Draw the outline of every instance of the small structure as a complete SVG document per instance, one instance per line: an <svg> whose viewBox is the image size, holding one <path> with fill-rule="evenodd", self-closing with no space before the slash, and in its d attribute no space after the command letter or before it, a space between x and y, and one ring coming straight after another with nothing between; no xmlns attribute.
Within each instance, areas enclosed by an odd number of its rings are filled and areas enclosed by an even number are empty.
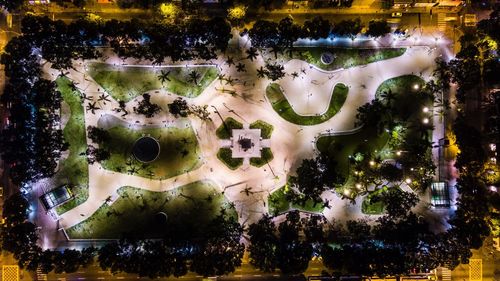
<svg viewBox="0 0 500 281"><path fill-rule="evenodd" d="M261 137L260 139L261 129L233 129L232 132L231 144L232 156L234 158L242 158L261 157Z"/></svg>
<svg viewBox="0 0 500 281"><path fill-rule="evenodd" d="M450 199L449 190L448 186L446 182L433 182L431 185L431 203L434 207L439 208L449 208L450 206Z"/></svg>
<svg viewBox="0 0 500 281"><path fill-rule="evenodd" d="M70 200L73 196L67 185L62 185L44 194L39 198L43 205L46 210L48 211Z"/></svg>
<svg viewBox="0 0 500 281"><path fill-rule="evenodd" d="M148 163L153 161L157 159L160 153L160 145L158 141L154 138L149 136L145 136L138 139L134 144L132 151L133 156L139 161L144 163Z"/></svg>

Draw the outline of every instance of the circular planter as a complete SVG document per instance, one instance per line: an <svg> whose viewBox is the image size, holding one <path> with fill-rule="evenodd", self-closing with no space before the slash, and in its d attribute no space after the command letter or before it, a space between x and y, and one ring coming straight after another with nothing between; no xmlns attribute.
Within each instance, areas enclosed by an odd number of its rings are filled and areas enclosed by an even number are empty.
<svg viewBox="0 0 500 281"><path fill-rule="evenodd" d="M144 163L148 163L153 161L157 159L160 153L160 146L159 142L155 139L149 136L145 136L138 139L134 144L132 152L133 156L139 161Z"/></svg>

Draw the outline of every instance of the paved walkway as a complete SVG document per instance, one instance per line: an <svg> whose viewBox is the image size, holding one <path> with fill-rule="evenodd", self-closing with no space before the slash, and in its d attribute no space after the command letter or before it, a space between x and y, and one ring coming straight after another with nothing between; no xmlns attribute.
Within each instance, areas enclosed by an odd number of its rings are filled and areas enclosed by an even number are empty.
<svg viewBox="0 0 500 281"><path fill-rule="evenodd" d="M64 229L75 225L89 217L105 202L106 198L115 194L117 189L125 185L156 191L170 190L197 180L209 179L216 183L225 194L229 200L235 203L241 222L250 223L260 218L261 214L267 211L267 196L274 189L283 185L289 172L294 171L302 159L314 156L314 140L317 135L329 131L337 132L353 129L357 108L373 99L377 87L386 79L407 74L421 75L426 80L431 74L434 60L440 52L424 46L416 46L408 49L404 55L387 60L334 72L312 71L308 73L307 80L324 82L325 88L318 87L318 98L308 103L300 81L286 78L278 83L283 83L289 101L299 112L322 113L331 95L331 88L337 83L343 83L349 86L349 93L346 101L339 113L325 123L312 126L300 126L287 122L277 115L265 98L265 89L271 81L255 78L256 70L265 64L260 55L253 63L245 59L247 73L237 73L234 66L229 68L224 62L224 58L220 58L214 62L226 76L230 76L237 80L234 86L223 85L222 81L216 80L198 97L188 101L195 105L209 105L210 110L216 109L225 118L230 116L245 123L250 123L259 119L272 124L274 129L271 139L271 148L275 157L269 164L261 168L251 166L233 171L229 169L217 159L216 154L220 145L214 130L223 123L215 113L211 115L213 122L205 122L193 117L189 118L198 138L203 164L200 168L182 175L161 181L105 170L99 164L89 165L89 199L79 206L61 215L60 224ZM136 100L128 103L130 114L124 117L112 110L119 106L115 100L100 105L101 109L93 113L85 112L86 126L97 126L102 116L106 118L114 117L130 124L147 124L153 126L159 126L168 122L179 122L168 113L167 104L178 96L161 91L150 91L153 101L159 103L164 110L160 115L150 120L142 116L133 114L132 108ZM360 216L360 205L348 208L344 205L349 201L342 200L330 192L327 199L332 200L332 209L326 209L325 214L328 219L334 218L339 221ZM70 72L68 76L77 83L78 87L95 100L103 90L89 76L85 75L85 64L77 64L76 70ZM305 63L294 60L287 65L287 73L295 71L300 72ZM246 187L252 187L252 192L248 196L241 190ZM222 86L236 93L232 95L220 90ZM57 76L58 72L50 69L46 65L45 70ZM116 63L123 62L111 57L107 62ZM305 100L308 107L303 107Z"/></svg>

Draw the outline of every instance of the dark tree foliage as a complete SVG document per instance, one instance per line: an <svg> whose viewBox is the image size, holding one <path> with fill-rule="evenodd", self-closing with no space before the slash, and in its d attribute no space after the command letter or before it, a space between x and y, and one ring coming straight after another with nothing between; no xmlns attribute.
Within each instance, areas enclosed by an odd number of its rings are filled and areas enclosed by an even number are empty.
<svg viewBox="0 0 500 281"><path fill-rule="evenodd" d="M299 239L299 233L303 228L300 218L300 213L297 211L292 211L286 214L286 220L280 224L278 228L280 237L279 238L279 246L278 267L283 274L299 274L305 272L312 256L312 248L310 244Z"/></svg>
<svg viewBox="0 0 500 281"><path fill-rule="evenodd" d="M336 170L336 163L331 160L328 156L322 154L322 155L312 159L304 159L296 172L298 177L292 177L291 180L292 185L303 195L301 202L304 203L308 200L312 200L317 203L322 203L321 194L328 188L332 188L338 183L344 181Z"/></svg>
<svg viewBox="0 0 500 281"><path fill-rule="evenodd" d="M320 16L316 16L311 20L307 20L304 22L303 29L303 35L310 39L319 40L317 39L326 38L329 36L331 30L331 26L330 22L326 19L324 19Z"/></svg>
<svg viewBox="0 0 500 281"><path fill-rule="evenodd" d="M143 99L139 102L137 107L134 107L134 112L137 114L141 114L148 118L152 118L155 115L161 111L161 107L157 104L151 103L151 96L148 94L144 94L142 95Z"/></svg>
<svg viewBox="0 0 500 281"><path fill-rule="evenodd" d="M92 126L88 126L87 128L87 132L88 138L92 140L95 143L102 143L106 142L110 139L110 135L108 131L98 127Z"/></svg>
<svg viewBox="0 0 500 281"><path fill-rule="evenodd" d="M191 266L191 270L204 276L224 275L235 271L236 267L240 266L245 247L240 241L244 230L234 217L229 217L222 213L214 219L208 227L206 237L199 247L198 251L193 257Z"/></svg>
<svg viewBox="0 0 500 281"><path fill-rule="evenodd" d="M498 31L500 30L500 7L497 5L495 9L491 12L490 16L488 19L484 19L478 22L477 27L480 31L486 34L492 38L498 43L500 42L500 36Z"/></svg>
<svg viewBox="0 0 500 281"><path fill-rule="evenodd" d="M332 32L337 36L341 36L341 37L345 36L347 37L354 38L359 32L360 34L362 27L361 22L362 21L358 18L355 19L343 20L333 26Z"/></svg>
<svg viewBox="0 0 500 281"><path fill-rule="evenodd" d="M188 117L190 111L186 100L182 98L178 97L180 98L175 99L172 103L168 104L168 108L170 113L174 115L177 119L178 116L184 117Z"/></svg>
<svg viewBox="0 0 500 281"><path fill-rule="evenodd" d="M0 7L1 7L9 11L10 12L14 12L20 9L24 3L26 1L22 0L0 0Z"/></svg>
<svg viewBox="0 0 500 281"><path fill-rule="evenodd" d="M25 222L28 217L29 202L26 199L22 194L18 192L12 195L4 202L3 207L3 211L2 215L5 219L7 224L16 224Z"/></svg>
<svg viewBox="0 0 500 281"><path fill-rule="evenodd" d="M384 36L390 32L391 30L386 20L371 20L369 23L368 29L366 33L366 35L373 37L380 37Z"/></svg>
<svg viewBox="0 0 500 281"><path fill-rule="evenodd" d="M283 65L276 63L274 63L266 62L265 68L265 72L264 73L270 80L275 81L280 79L284 77L287 74L284 72L284 68Z"/></svg>
<svg viewBox="0 0 500 281"><path fill-rule="evenodd" d="M250 244L248 250L249 250L250 262L252 265L265 272L272 272L277 268L278 262L278 238L276 235L276 227L272 220L268 215L264 215L258 222L250 225L249 227L248 234L250 238Z"/></svg>
<svg viewBox="0 0 500 281"><path fill-rule="evenodd" d="M252 42L252 46L260 49L265 48L271 48L278 45L281 40L280 36L280 32L278 28L278 24L272 21L262 20L257 20L252 27L248 32L250 38Z"/></svg>
<svg viewBox="0 0 500 281"><path fill-rule="evenodd" d="M388 217L392 219L402 218L406 217L411 210L419 201L418 196L414 193L404 191L396 187L392 187L387 191L381 194L379 199L384 203L386 207L385 209Z"/></svg>
<svg viewBox="0 0 500 281"><path fill-rule="evenodd" d="M403 178L403 171L397 167L397 166L390 163L382 163L379 168L379 170L380 176L390 182L397 182L402 180Z"/></svg>
<svg viewBox="0 0 500 281"><path fill-rule="evenodd" d="M104 161L110 158L111 156L110 152L108 150L101 148L97 148L91 145L88 145L88 147L86 151L87 160L89 164L94 164L92 163Z"/></svg>
<svg viewBox="0 0 500 281"><path fill-rule="evenodd" d="M286 17L281 20L278 24L278 29L280 36L280 40L279 45L289 49L293 48L293 43L302 37L302 30L301 26L295 23L291 17Z"/></svg>

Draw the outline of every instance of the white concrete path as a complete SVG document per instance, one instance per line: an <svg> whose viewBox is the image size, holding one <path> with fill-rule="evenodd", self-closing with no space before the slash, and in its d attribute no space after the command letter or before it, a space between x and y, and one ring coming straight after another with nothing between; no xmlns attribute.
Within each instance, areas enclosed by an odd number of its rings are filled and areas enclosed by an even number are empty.
<svg viewBox="0 0 500 281"><path fill-rule="evenodd" d="M377 87L386 79L412 73L427 79L431 74L435 57L439 55L438 51L422 46L416 46L409 49L400 57L334 72L314 71L304 62L292 60L285 66L289 74L295 70L300 73L302 66L307 66L307 81L316 81L314 87L317 95L308 102L303 90L309 88L297 79L293 80L288 77L280 81L291 104L299 113L321 114L327 105L334 85L339 82L349 86L349 93L346 101L340 112L326 122L313 126L299 126L283 120L272 108L265 98L265 89L271 81L255 78L256 69L265 64L261 57L252 63L245 59L247 73L237 73L234 67L228 68L222 57L214 61L225 75L238 79L234 86L222 85L222 81L216 80L199 96L188 101L196 105L209 105L210 110L216 109L225 118L230 116L243 122L249 123L260 119L275 126L270 142L274 157L270 165L259 168L251 166L232 171L219 161L216 156L220 143L215 134L215 130L222 122L216 113L211 115L213 122L205 122L195 118L189 118L198 138L203 164L200 168L190 172L167 180L159 181L105 170L99 164L89 165L89 199L79 206L61 215L59 224L66 229L90 217L119 187L126 185L156 191L166 191L199 180L209 179L218 185L230 201L234 202L242 223L250 223L260 218L261 214L267 212L267 197L272 190L284 184L288 173L293 172L302 159L312 157L314 153L314 141L316 136L327 131L343 131L353 129L357 107L373 99ZM114 101L98 104L102 108L94 113L85 112L86 126L98 124L101 116L111 115L126 122L161 126L166 124L175 125L180 121L168 113L167 104L178 96L161 91L150 91L153 101L159 103L164 110L161 114L150 120L138 115L133 114L132 107L136 100L128 102L129 114L124 118L112 109L118 107L118 103ZM76 71L70 71L68 76L77 83L78 87L96 101L103 89L85 73L85 64L76 65ZM332 200L332 209L326 209L325 214L328 219L334 218L339 221L360 216L360 206L345 209L346 200L342 200L330 192L327 199ZM246 187L252 187L252 193L248 196L241 190ZM235 91L234 96L220 90L222 87ZM56 75L59 73L46 66L45 71ZM109 59L113 63L122 63Z"/></svg>

